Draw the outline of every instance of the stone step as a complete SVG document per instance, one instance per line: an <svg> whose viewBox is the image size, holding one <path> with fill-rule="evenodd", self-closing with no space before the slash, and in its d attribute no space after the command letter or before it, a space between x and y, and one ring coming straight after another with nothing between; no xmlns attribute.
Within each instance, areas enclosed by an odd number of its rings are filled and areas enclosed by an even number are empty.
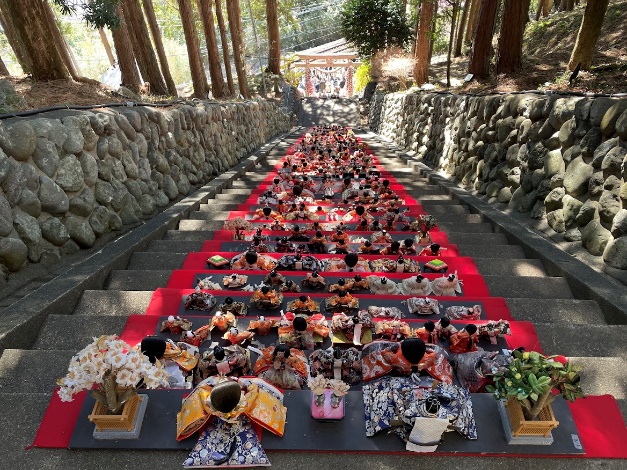
<svg viewBox="0 0 627 470"><path fill-rule="evenodd" d="M458 201L453 200L449 194L432 194L424 192L421 190L416 191L412 191L411 195L418 200L419 203L424 204L443 204L458 203Z"/></svg>
<svg viewBox="0 0 627 470"><path fill-rule="evenodd" d="M201 241L203 242L212 238L214 233L215 228L214 230L192 230L188 231L182 230L168 230L164 238L165 241Z"/></svg>
<svg viewBox="0 0 627 470"><path fill-rule="evenodd" d="M200 251L204 242L200 241L172 240L152 240L145 251L154 252L161 252L184 253Z"/></svg>
<svg viewBox="0 0 627 470"><path fill-rule="evenodd" d="M508 245L509 243L504 233L476 233L454 232L447 232L449 242L457 245L461 248L466 245L481 245L487 250L499 250L500 246L495 249L494 245Z"/></svg>
<svg viewBox="0 0 627 470"><path fill-rule="evenodd" d="M481 275L523 276L547 277L542 261L535 259L519 259L509 258L505 259L485 258L474 260Z"/></svg>
<svg viewBox="0 0 627 470"><path fill-rule="evenodd" d="M422 204L424 208L424 206L441 206L460 205L459 201L455 199L451 199L451 198L447 196L448 197L443 197L439 199L427 200Z"/></svg>
<svg viewBox="0 0 627 470"><path fill-rule="evenodd" d="M250 194L251 193L243 194L229 194L219 193L221 194L216 194L216 198L215 196L216 201L223 201L233 203L244 203L248 198Z"/></svg>
<svg viewBox="0 0 627 470"><path fill-rule="evenodd" d="M564 278L558 277L537 277L508 275L484 275L483 277L491 296L510 298L519 298L562 299L572 299L573 295L567 282Z"/></svg>
<svg viewBox="0 0 627 470"><path fill-rule="evenodd" d="M180 269L188 253L170 253L162 252L158 254L151 252L136 252L132 254L127 269L132 270L167 270Z"/></svg>
<svg viewBox="0 0 627 470"><path fill-rule="evenodd" d="M508 245L502 244L498 245L498 249L492 249L484 244L472 244L468 243L458 247L459 249L460 255L471 257L475 259L485 258L492 259L501 259L516 258L520 259L525 257L525 253L519 245Z"/></svg>
<svg viewBox="0 0 627 470"><path fill-rule="evenodd" d="M5 393L22 393L26 391L30 393L48 393L46 403L48 403L50 394L56 387L56 380L62 377L66 374L71 359L78 351L91 342L90 339L78 349L59 350L39 350L5 349L0 360L0 392Z"/></svg>
<svg viewBox="0 0 627 470"><path fill-rule="evenodd" d="M253 180L246 177L242 177L241 179L234 181L231 187L231 189L249 189L258 186L259 182L263 180L264 179L259 179L259 181Z"/></svg>
<svg viewBox="0 0 627 470"><path fill-rule="evenodd" d="M460 224L473 224L482 223L482 218L480 214L461 213L463 214L441 214L436 216L437 223Z"/></svg>
<svg viewBox="0 0 627 470"><path fill-rule="evenodd" d="M232 195L238 196L241 195L250 195L251 191L250 189L246 188L230 188L224 190L219 194Z"/></svg>
<svg viewBox="0 0 627 470"><path fill-rule="evenodd" d="M627 359L624 357L605 357L591 356L587 357L575 356L569 356L569 361L580 369L581 385L584 392L589 395L597 395L608 394L613 396L617 399L627 399Z"/></svg>
<svg viewBox="0 0 627 470"><path fill-rule="evenodd" d="M188 220L204 220L213 221L211 220L220 221L224 221L228 219L231 210L235 210L234 208L229 210L213 211L192 211L189 215Z"/></svg>
<svg viewBox="0 0 627 470"><path fill-rule="evenodd" d="M143 291L119 290L85 290L73 312L74 315L99 315L103 316L108 315L119 315L142 314L145 312L154 293L150 290Z"/></svg>
<svg viewBox="0 0 627 470"><path fill-rule="evenodd" d="M112 290L122 290L141 291L154 290L160 287L166 287L173 270L112 270L105 283L105 289Z"/></svg>
<svg viewBox="0 0 627 470"><path fill-rule="evenodd" d="M229 203L220 203L214 200L210 199L207 204L200 204L199 211L205 213L213 213L217 212L226 211L236 210L239 204Z"/></svg>
<svg viewBox="0 0 627 470"><path fill-rule="evenodd" d="M534 323L581 324L587 324L600 325L605 324L605 320L602 310L596 302L591 300L563 299L549 299L521 298L507 297L507 305L512 316L515 320L524 321L530 321Z"/></svg>
<svg viewBox="0 0 627 470"><path fill-rule="evenodd" d="M224 220L180 220L178 230L181 231L202 231L217 230L221 230L224 224Z"/></svg>
<svg viewBox="0 0 627 470"><path fill-rule="evenodd" d="M454 205L446 205L432 204L428 203L426 204L422 204L424 212L428 214L434 215L437 219L439 215L460 214L469 214L470 212L467 206L461 205L457 203Z"/></svg>
<svg viewBox="0 0 627 470"><path fill-rule="evenodd" d="M623 358L627 357L627 345L625 341L627 333L627 325L572 325L563 323L557 324L536 324L535 328L544 353L548 355L561 354L567 356L616 357Z"/></svg>
<svg viewBox="0 0 627 470"><path fill-rule="evenodd" d="M481 234L494 234L492 224L485 222L465 224L453 222L454 223L444 222L440 222L440 219L436 217L438 220L438 226L440 229L448 234L459 233L463 233L470 234L468 233Z"/></svg>
<svg viewBox="0 0 627 470"><path fill-rule="evenodd" d="M79 351L94 340L92 338L104 335L119 335L123 331L127 318L123 316L94 316L58 315L54 314L47 317L36 340L31 349L36 350L70 350Z"/></svg>

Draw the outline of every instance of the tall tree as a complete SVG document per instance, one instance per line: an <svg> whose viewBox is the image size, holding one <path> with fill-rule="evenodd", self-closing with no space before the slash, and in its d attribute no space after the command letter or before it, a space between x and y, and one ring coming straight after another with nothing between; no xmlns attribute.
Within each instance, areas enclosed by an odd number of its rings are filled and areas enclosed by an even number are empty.
<svg viewBox="0 0 627 470"><path fill-rule="evenodd" d="M2 58L0 56L0 75L5 76L11 75L10 74Z"/></svg>
<svg viewBox="0 0 627 470"><path fill-rule="evenodd" d="M538 0L537 8L536 10L535 17L535 21L539 21L539 19L542 13L544 5L546 1L547 0Z"/></svg>
<svg viewBox="0 0 627 470"><path fill-rule="evenodd" d="M530 0L520 0L518 1L506 1L505 3L501 25L498 47L496 67L497 73L514 73L518 71L522 68L522 48L525 25L529 19L529 12Z"/></svg>
<svg viewBox="0 0 627 470"><path fill-rule="evenodd" d="M279 26L277 10L277 0L266 0L266 14L268 34L268 45L269 49L268 60L268 67L271 73L277 75L281 75L280 62L280 52L281 48L280 43Z"/></svg>
<svg viewBox="0 0 627 470"><path fill-rule="evenodd" d="M212 0L197 0L197 4L202 22L207 49L210 77L211 75L211 83L212 93L215 98L221 98L226 96L227 92L221 69L215 29L213 19L213 15Z"/></svg>
<svg viewBox="0 0 627 470"><path fill-rule="evenodd" d="M111 66L115 66L115 58L105 32L103 28L101 26L98 30L101 40L102 43Z"/></svg>
<svg viewBox="0 0 627 470"><path fill-rule="evenodd" d="M47 80L68 79L70 75L61 55L57 49L50 23L48 19L44 3L40 0L23 0L19 2L11 0L3 0L0 5L3 14L12 25L17 39L23 46L23 53L29 57L32 64L32 75L35 80Z"/></svg>
<svg viewBox="0 0 627 470"><path fill-rule="evenodd" d="M78 80L80 75L77 65L69 50L69 46L60 31L56 23L55 15L50 5L47 1L42 2L42 3L46 16L48 23L49 21L50 29L55 45L61 57L71 76L74 80Z"/></svg>
<svg viewBox="0 0 627 470"><path fill-rule="evenodd" d="M143 6L147 21L150 29L161 67L161 71L167 87L168 93L172 96L177 96L178 94L174 81L170 72L169 66L162 39L160 30L157 21L152 0L143 0Z"/></svg>
<svg viewBox="0 0 627 470"><path fill-rule="evenodd" d="M608 6L609 0L588 0L583 17L574 48L569 61L568 67L571 71L575 69L581 63L580 70L587 70L590 68L598 39L600 34L606 11Z"/></svg>
<svg viewBox="0 0 627 470"><path fill-rule="evenodd" d="M226 28L222 11L222 0L215 0L216 16L220 33L224 64L228 87L231 95L235 94L234 82L232 76L231 63L227 35Z"/></svg>
<svg viewBox="0 0 627 470"><path fill-rule="evenodd" d="M453 0L452 15L450 31L449 44L447 58L447 68L446 72L447 82L447 87L451 86L450 78L451 58L453 46L455 30L457 15L458 14L459 0Z"/></svg>
<svg viewBox="0 0 627 470"><path fill-rule="evenodd" d="M4 4L9 0L0 0L0 24L5 35L16 57L17 61L26 75L32 72L32 62L26 51L24 45L14 29L11 17L4 14L5 9Z"/></svg>
<svg viewBox="0 0 627 470"><path fill-rule="evenodd" d="M457 57L461 56L462 52L462 47L464 35L464 31L471 1L472 0L466 0L463 7L462 14L460 20L457 34L455 47L454 56Z"/></svg>
<svg viewBox="0 0 627 470"><path fill-rule="evenodd" d="M464 40L466 44L470 44L474 37L475 32L481 3L481 0L472 0L470 9L469 14L468 23L465 34Z"/></svg>
<svg viewBox="0 0 627 470"><path fill-rule="evenodd" d="M141 79L137 67L130 37L128 33L126 20L122 4L118 4L116 11L116 15L119 20L119 24L111 29L115 49L121 73L121 85L136 93L138 92L141 84Z"/></svg>
<svg viewBox="0 0 627 470"><path fill-rule="evenodd" d="M500 0L481 0L481 7L479 13L478 22L469 62L468 72L480 78L487 78L490 74L490 66L491 46L494 29L499 8Z"/></svg>
<svg viewBox="0 0 627 470"><path fill-rule="evenodd" d="M194 96L202 99L206 99L208 94L208 89L207 80L202 61L197 31L195 25L193 13L190 0L178 0L179 9L186 42L194 90Z"/></svg>
<svg viewBox="0 0 627 470"><path fill-rule="evenodd" d="M133 48L135 52L135 58L138 64L144 80L149 82L150 86L150 93L158 95L167 95L168 91L163 77L161 73L155 52L150 41L150 38L139 0L122 0L129 33L133 42Z"/></svg>
<svg viewBox="0 0 627 470"><path fill-rule="evenodd" d="M430 61L430 53L433 36L433 30L434 20L437 10L437 0L423 0L418 7L418 21L415 52L415 63L413 71L414 80L416 85L421 85L428 82L428 76Z"/></svg>
<svg viewBox="0 0 627 470"><path fill-rule="evenodd" d="M245 48L243 41L242 27L240 6L238 0L226 0L229 27L233 49L234 60L237 74L240 93L246 99L250 98L248 90L246 73Z"/></svg>

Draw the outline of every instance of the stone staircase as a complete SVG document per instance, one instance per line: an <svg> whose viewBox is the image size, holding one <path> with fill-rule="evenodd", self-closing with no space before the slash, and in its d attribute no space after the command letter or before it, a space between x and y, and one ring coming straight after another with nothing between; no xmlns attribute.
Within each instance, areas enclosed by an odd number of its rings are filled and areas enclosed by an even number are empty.
<svg viewBox="0 0 627 470"><path fill-rule="evenodd" d="M165 286L173 270L180 268L188 252L200 250L202 243L221 227L229 211L245 200L302 130L282 142L269 152L268 159L253 171L246 173L179 223L178 229L167 231L163 239L150 241L145 250L133 253L125 270L111 270L102 290L85 290L74 308L49 315L30 349L5 349L0 358L0 422L11 436L0 444L3 457L0 468L41 469L82 468L107 469L180 468L187 452L90 451L86 452L39 449L23 450L31 443L55 385L55 380L65 374L70 357L96 336L121 332L129 314L144 313L154 289ZM549 276L540 260L526 258L520 246L509 244L504 233L495 233L491 225L449 196L445 190L407 167L393 152L367 135L366 139L380 160L423 206L427 212L435 215L450 241L459 247L460 254L473 257L492 295L505 297L514 319L533 321L545 353L567 355L583 367L582 380L586 392L593 394L611 393L618 399L623 415L627 416L627 357L624 339L627 329L626 325L608 325L600 308L593 300L577 299L564 278ZM496 466L507 469L536 469L549 465L547 460L514 458L490 458L414 456L317 454L314 461L308 453L271 453L270 458L275 468L295 470L339 466L346 469L393 469L417 464L469 469ZM620 462L577 459L551 459L551 466L558 468L619 468Z"/></svg>

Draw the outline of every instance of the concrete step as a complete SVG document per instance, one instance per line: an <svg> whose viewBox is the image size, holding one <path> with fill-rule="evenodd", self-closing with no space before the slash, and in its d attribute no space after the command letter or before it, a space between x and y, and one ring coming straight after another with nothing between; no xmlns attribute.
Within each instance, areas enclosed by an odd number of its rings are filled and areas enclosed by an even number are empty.
<svg viewBox="0 0 627 470"><path fill-rule="evenodd" d="M200 204L199 211L205 213L211 213L223 211L227 211L236 210L239 204L229 203L221 203L214 200L210 199L207 204Z"/></svg>
<svg viewBox="0 0 627 470"><path fill-rule="evenodd" d="M611 394L615 399L627 399L627 359L624 357L599 357L595 356L587 357L576 356L574 357L569 357L569 361L580 369L581 383L582 388L585 393L591 395Z"/></svg>
<svg viewBox="0 0 627 470"><path fill-rule="evenodd" d="M217 230L221 230L224 224L224 220L180 220L178 230L181 231L202 231Z"/></svg>
<svg viewBox="0 0 627 470"><path fill-rule="evenodd" d="M614 357L623 358L627 357L627 345L625 341L627 333L627 325L571 325L562 323L560 324L536 324L535 328L544 353L548 355L561 354L567 356Z"/></svg>
<svg viewBox="0 0 627 470"><path fill-rule="evenodd" d="M258 182L264 180L261 178L257 180L253 180L245 176L240 179L233 182L231 189L249 189L255 187L260 183Z"/></svg>
<svg viewBox="0 0 627 470"><path fill-rule="evenodd" d="M482 218L480 214L461 213L463 214L440 214L436 216L437 223L452 224L473 224L482 223Z"/></svg>
<svg viewBox="0 0 627 470"><path fill-rule="evenodd" d="M188 220L204 220L213 221L211 220L220 221L224 221L228 219L230 211L235 209L229 209L231 210L212 211L194 211L189 214Z"/></svg>
<svg viewBox="0 0 627 470"><path fill-rule="evenodd" d="M128 318L122 316L98 316L54 315L54 314L47 317L42 327L39 335L32 347L33 350L71 350L78 351L94 340L92 338L104 335L121 334Z"/></svg>
<svg viewBox="0 0 627 470"><path fill-rule="evenodd" d="M239 195L250 195L251 191L249 188L231 188L223 190L221 194L234 195L238 196Z"/></svg>
<svg viewBox="0 0 627 470"><path fill-rule="evenodd" d="M433 215L437 218L439 215L460 214L469 214L470 212L467 206L461 205L457 203L455 205L439 204L434 204L429 203L425 204L422 204L424 211L428 214Z"/></svg>
<svg viewBox="0 0 627 470"><path fill-rule="evenodd" d="M131 270L167 270L180 269L188 253L170 253L162 252L158 253L150 252L135 252L132 255L127 268Z"/></svg>
<svg viewBox="0 0 627 470"><path fill-rule="evenodd" d="M144 314L154 293L152 290L141 291L119 290L85 290L72 314L76 315L91 316L121 315L126 316L132 314Z"/></svg>
<svg viewBox="0 0 627 470"><path fill-rule="evenodd" d="M247 200L251 193L243 194L227 194L221 193L216 195L215 200L220 201L234 203L243 203Z"/></svg>
<svg viewBox="0 0 627 470"><path fill-rule="evenodd" d="M441 206L460 205L459 201L455 199L451 199L450 197L442 197L444 198L429 200L431 199L427 200L426 199L422 206Z"/></svg>
<svg viewBox="0 0 627 470"><path fill-rule="evenodd" d="M581 324L587 324L600 325L605 324L605 320L602 310L596 302L591 300L518 298L508 297L506 300L510 312L515 320L530 321L536 323Z"/></svg>
<svg viewBox="0 0 627 470"><path fill-rule="evenodd" d="M192 230L188 231L182 230L168 230L164 238L165 241L199 241L203 242L212 238L214 233L215 228L212 230Z"/></svg>
<svg viewBox="0 0 627 470"><path fill-rule="evenodd" d="M491 296L510 298L572 299L573 295L567 282L564 278L558 277L542 277L494 275L484 275L483 277Z"/></svg>
<svg viewBox="0 0 627 470"><path fill-rule="evenodd" d="M26 391L33 393L51 393L56 386L56 380L66 374L71 359L79 349L43 351L39 350L5 349L0 360L0 392L5 393L20 393ZM87 345L92 340L88 340L80 349Z"/></svg>
<svg viewBox="0 0 627 470"><path fill-rule="evenodd" d="M454 232L447 232L449 242L456 244L461 248L466 245L481 245L487 250L497 251L501 248L493 245L508 245L509 243L506 237L503 233L476 233Z"/></svg>
<svg viewBox="0 0 627 470"><path fill-rule="evenodd" d="M172 274L172 270L112 270L105 284L105 289L112 290L150 291L154 291L157 288L166 286Z"/></svg>
<svg viewBox="0 0 627 470"><path fill-rule="evenodd" d="M200 241L171 240L152 240L145 251L157 252L186 253L200 251L204 242Z"/></svg>
<svg viewBox="0 0 627 470"><path fill-rule="evenodd" d="M547 277L542 261L535 259L519 259L509 258L505 259L491 258L481 258L474 261L481 275L525 276Z"/></svg>
<svg viewBox="0 0 627 470"><path fill-rule="evenodd" d="M453 222L454 223L446 222L440 222L440 218L436 217L438 221L438 228L448 234L458 233L462 233L489 234L493 234L493 228L491 224L486 222L475 223L465 224Z"/></svg>
<svg viewBox="0 0 627 470"><path fill-rule="evenodd" d="M468 243L459 247L460 255L471 257L475 259L485 258L492 259L524 258L525 254L521 247L517 245L510 245L502 244L498 246L498 249L492 249L484 244L470 244Z"/></svg>
<svg viewBox="0 0 627 470"><path fill-rule="evenodd" d="M411 195L418 200L419 203L424 204L424 203L431 204L450 204L452 200L452 202L458 203L458 201L453 201L449 194L433 194L425 192L420 190L416 191L412 191ZM409 191L409 187L405 189Z"/></svg>

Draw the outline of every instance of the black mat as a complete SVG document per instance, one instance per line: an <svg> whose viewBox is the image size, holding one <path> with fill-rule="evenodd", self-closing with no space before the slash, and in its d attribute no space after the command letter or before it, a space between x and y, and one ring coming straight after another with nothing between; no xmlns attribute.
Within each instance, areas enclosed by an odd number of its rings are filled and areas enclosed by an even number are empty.
<svg viewBox="0 0 627 470"><path fill-rule="evenodd" d="M351 278L354 276L347 276L347 272L325 272L323 276L327 286L325 290L315 289L308 287L303 287L300 281L306 278L306 273L294 271L296 272L280 271L286 280L291 280L299 285L302 293L327 293L331 285L336 284L339 279L344 278ZM222 286L224 291L231 292L246 292L242 290L244 286L236 288L225 288L222 282L222 278L230 273L218 274L197 272L194 281L187 287L195 290L198 281L212 275L213 277L210 281L218 283ZM264 280L267 274L247 274L248 278L248 285L260 285ZM416 274L411 274L407 273L404 278L387 278L398 284L404 279L416 277ZM368 294L372 295L368 289L352 292L352 294ZM373 273L362 273L363 280L370 275L378 275ZM460 297L464 297L463 287L461 287L462 293L456 294ZM431 294L430 298L438 298ZM422 273L426 275L431 273Z"/></svg>
<svg viewBox="0 0 627 470"><path fill-rule="evenodd" d="M356 294L360 304L359 309L366 309L371 305L383 307L398 307L403 313L403 319L436 320L443 317L447 307L459 305L470 307L479 304L482 308L482 314L481 319L486 319L486 313L482 301L476 301L459 299L451 300L438 300L440 304L440 315L431 314L427 315L409 314L407 306L402 304L402 299L392 299L382 296L378 298L364 298ZM224 294L214 294L217 301L216 306L209 312L198 310L187 310L184 306L186 295L182 296L177 312L167 313L178 315L184 317L188 315L205 316L212 316L215 312L217 307L222 303L226 297L230 296L236 301L248 303L248 317L255 317L260 315L271 316L280 316L280 309L287 311L287 303L292 300L296 299L301 294L285 294L280 308L272 310L262 310L253 305L251 305L249 301L251 293L245 292L229 292ZM319 293L311 296L312 300L321 303L321 312L328 318L332 317L332 312L327 312L324 308L324 299L333 295L328 293Z"/></svg>
<svg viewBox="0 0 627 470"><path fill-rule="evenodd" d="M220 249L215 251L228 252L234 252L238 253L247 251L252 243L251 241L247 242L237 241L225 241L220 244ZM352 242L348 244L349 249L356 252L362 244L361 242ZM267 240L263 242L274 252L277 244L276 241ZM404 239L398 241L406 240L406 238L411 238L418 246L418 241L416 237L413 233L408 233ZM329 252L334 251L337 243L327 242L327 248ZM298 247L299 246L303 245L306 252L308 242L302 242L296 241L291 243ZM387 243L376 243L372 245L377 248L382 249L390 245ZM349 235L349 241L354 239L357 237ZM420 251L423 247L421 245L418 251Z"/></svg>
<svg viewBox="0 0 627 470"><path fill-rule="evenodd" d="M403 442L395 435L378 434L370 438L365 436L364 406L361 392L350 391L346 401L346 416L340 422L328 423L313 420L310 415L310 405L311 395L309 391L286 391L284 402L288 409L285 434L281 439L264 430L261 444L267 451L323 451L396 453L405 451ZM472 394L473 407L477 423L478 439L473 441L465 439L454 432L445 433L443 442L437 452L545 455L564 455L583 454L584 450L574 448L573 436L579 436L567 403L559 397L552 405L560 425L553 432L554 444L550 446L510 446L506 443L496 402L490 394ZM137 440L100 441L93 438L94 424L88 421L87 417L91 412L95 400L88 395L83 404L69 445L69 449L121 449L180 450L191 449L199 437L195 435L180 442L176 441L176 415L180 410L183 397L190 390L173 389L169 390L141 390L150 397L140 436Z"/></svg>

